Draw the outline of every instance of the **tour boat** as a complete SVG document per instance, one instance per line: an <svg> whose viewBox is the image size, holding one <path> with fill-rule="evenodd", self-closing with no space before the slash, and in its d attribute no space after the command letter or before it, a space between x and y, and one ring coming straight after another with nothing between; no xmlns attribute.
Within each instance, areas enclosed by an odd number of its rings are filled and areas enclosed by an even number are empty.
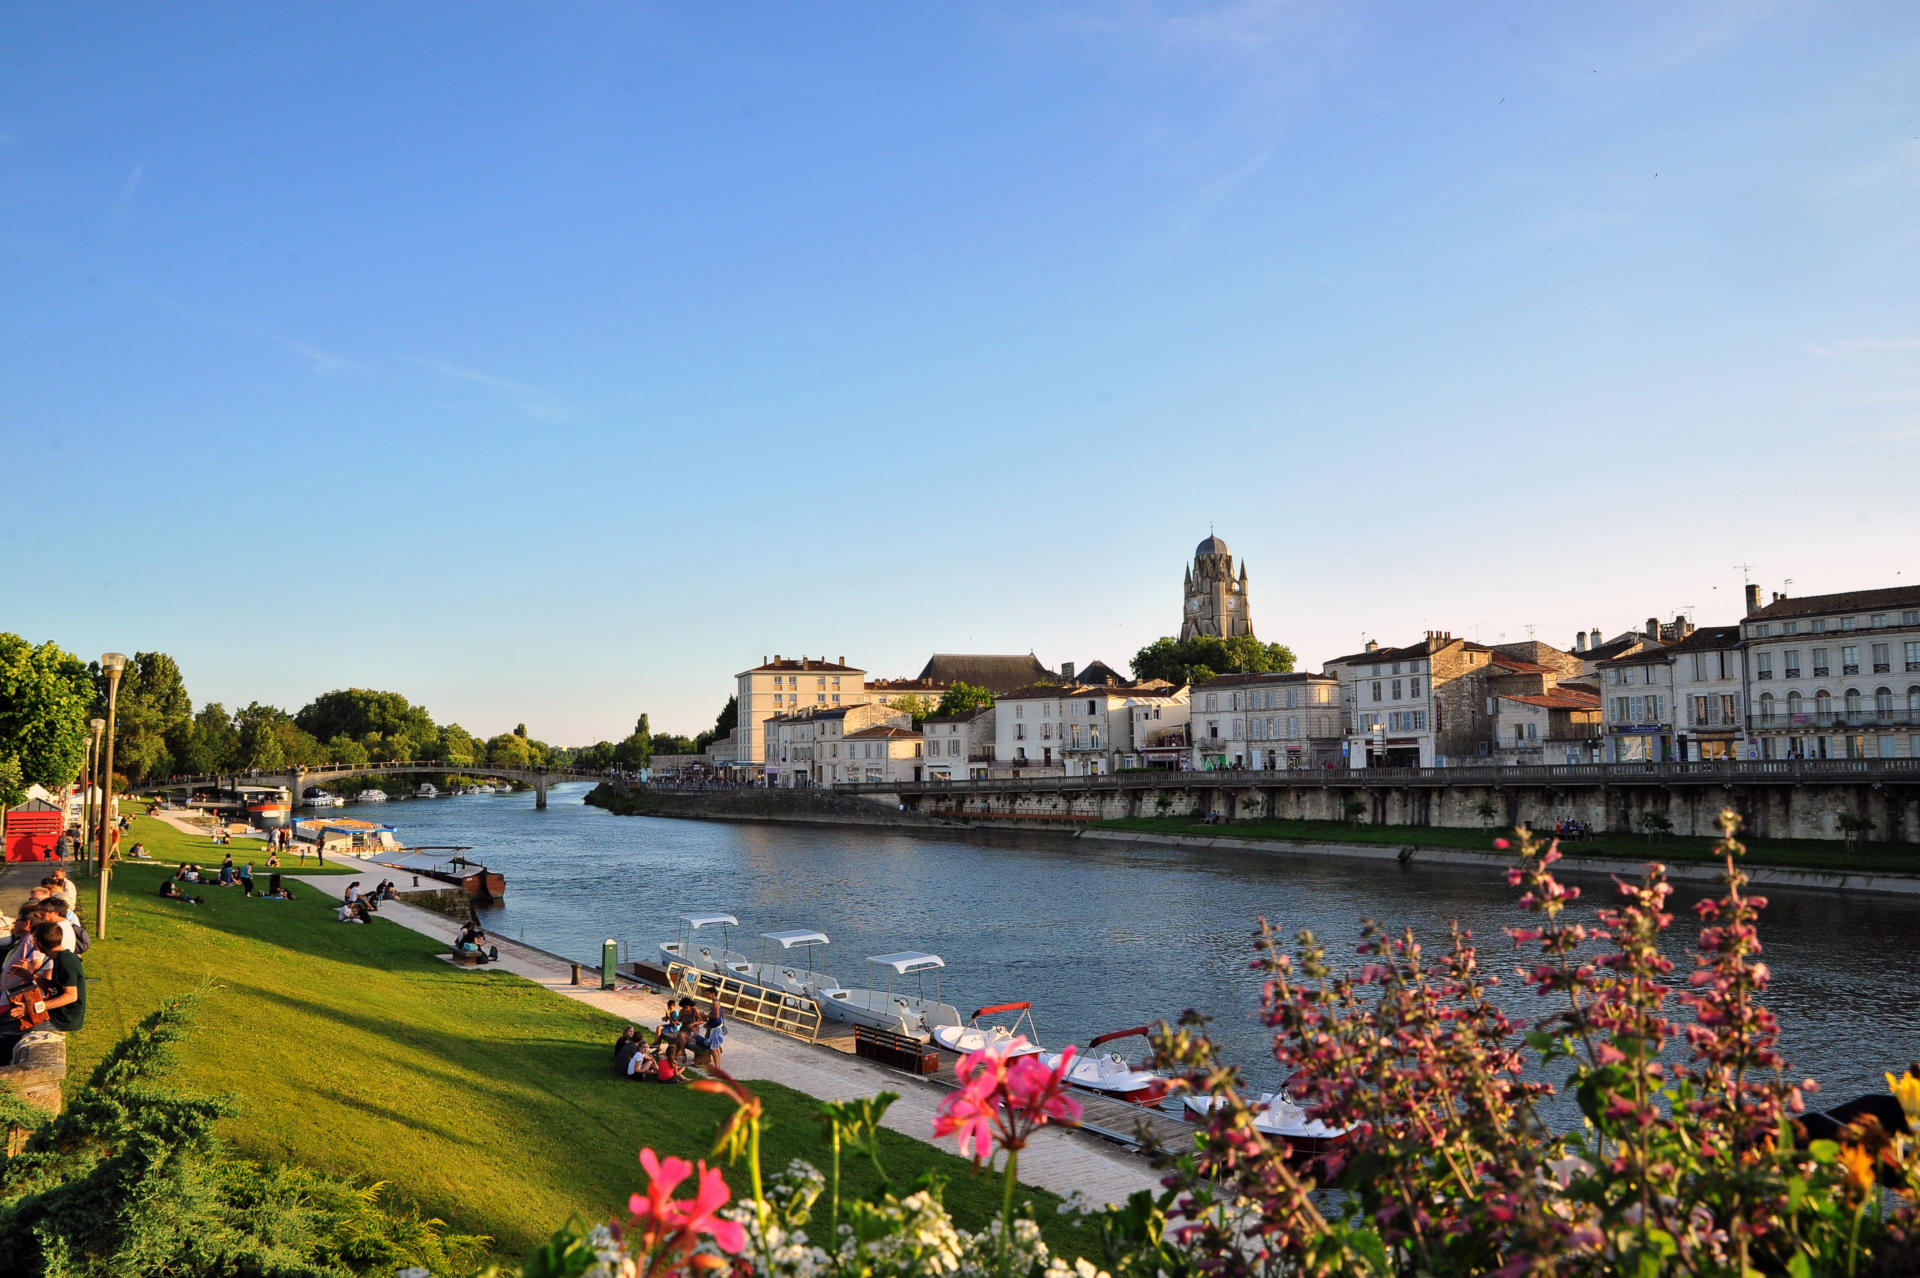
<svg viewBox="0 0 1920 1278"><path fill-rule="evenodd" d="M1002 1047L1019 1040L1019 1045L1005 1048L1004 1056L1010 1058L1042 1052L1033 1025L1030 1002L1011 1002L977 1009L964 1025L938 1025L931 1029L932 1042L946 1051L962 1055L994 1047ZM981 1024L981 1018L1009 1012L1020 1013L1009 1023Z"/></svg>
<svg viewBox="0 0 1920 1278"><path fill-rule="evenodd" d="M715 974L741 976L750 972L753 966L744 956L725 947L729 940L728 928L738 926L738 920L731 914L682 914L678 940L660 943L659 947L669 964L676 962ZM721 945L715 946L698 941L694 934L704 927L717 926L721 928Z"/></svg>
<svg viewBox="0 0 1920 1278"><path fill-rule="evenodd" d="M356 802L367 803L373 803L388 802L388 797L386 793L378 789L367 789L360 792L356 797Z"/></svg>
<svg viewBox="0 0 1920 1278"><path fill-rule="evenodd" d="M284 788L252 787L238 787L237 794L247 818L254 824L260 826L277 826L283 824L289 819L292 807L290 793Z"/></svg>
<svg viewBox="0 0 1920 1278"><path fill-rule="evenodd" d="M1166 1076L1130 1062L1116 1052L1094 1054L1091 1049L1121 1038L1147 1035L1147 1027L1141 1027L1100 1035L1090 1040L1088 1052L1076 1054L1064 1077L1070 1085L1143 1106L1157 1105L1168 1093L1171 1083ZM1040 1059L1049 1069L1058 1069L1063 1053L1042 1053Z"/></svg>
<svg viewBox="0 0 1920 1278"><path fill-rule="evenodd" d="M831 976L813 969L813 956L816 949L829 943L829 938L822 932L803 929L763 933L760 959L738 974L758 984L808 998L819 999L819 990L838 987ZM794 961L790 954L797 948L804 957L804 963Z"/></svg>
<svg viewBox="0 0 1920 1278"><path fill-rule="evenodd" d="M1321 1120L1308 1118L1304 1110L1285 1091L1278 1093L1263 1093L1254 1107L1254 1127L1264 1134L1284 1139L1295 1153L1316 1156L1346 1141L1348 1128L1329 1126ZM1206 1094L1190 1094L1183 1097L1183 1109L1189 1121L1200 1122L1211 1112L1217 1098Z"/></svg>
<svg viewBox="0 0 1920 1278"><path fill-rule="evenodd" d="M416 789L415 798L429 799L439 797L439 790L429 782L424 782Z"/></svg>
<svg viewBox="0 0 1920 1278"><path fill-rule="evenodd" d="M344 800L318 787L309 787L304 793L301 800L301 806L315 808L329 808L343 806Z"/></svg>
<svg viewBox="0 0 1920 1278"><path fill-rule="evenodd" d="M935 1026L959 1028L962 1021L956 1008L941 1001L937 971L946 965L939 956L920 952L901 952L869 957L869 961L887 972L885 989L848 989L829 985L818 988L815 996L824 1017L844 1022L865 1025L927 1042ZM919 979L916 992L894 991L895 980L911 975ZM927 973L934 973L934 989L930 997L924 986Z"/></svg>

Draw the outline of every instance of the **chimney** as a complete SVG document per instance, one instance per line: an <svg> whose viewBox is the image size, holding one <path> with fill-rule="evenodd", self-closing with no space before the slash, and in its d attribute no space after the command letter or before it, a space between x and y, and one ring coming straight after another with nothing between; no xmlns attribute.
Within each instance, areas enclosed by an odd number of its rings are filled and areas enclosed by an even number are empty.
<svg viewBox="0 0 1920 1278"><path fill-rule="evenodd" d="M1660 629L1657 617L1649 617L1646 622L1645 631L1645 636L1649 639L1658 639L1660 634Z"/></svg>
<svg viewBox="0 0 1920 1278"><path fill-rule="evenodd" d="M1746 609L1746 615L1751 617L1761 610L1761 586L1749 583L1745 586Z"/></svg>
<svg viewBox="0 0 1920 1278"><path fill-rule="evenodd" d="M1603 642L1601 629L1596 626L1591 628L1589 642L1589 647L1595 649L1601 647Z"/></svg>
<svg viewBox="0 0 1920 1278"><path fill-rule="evenodd" d="M1064 679L1070 682L1074 680L1076 671L1076 663L1070 662L1063 662L1061 666L1061 674Z"/></svg>
<svg viewBox="0 0 1920 1278"><path fill-rule="evenodd" d="M1370 652L1378 651L1379 646L1376 640L1369 639L1363 651Z"/></svg>
<svg viewBox="0 0 1920 1278"><path fill-rule="evenodd" d="M774 654L773 658L774 662L778 662L782 660L781 654Z"/></svg>
<svg viewBox="0 0 1920 1278"><path fill-rule="evenodd" d="M1583 653L1587 648L1587 637L1585 632L1576 632L1576 644L1575 651Z"/></svg>
<svg viewBox="0 0 1920 1278"><path fill-rule="evenodd" d="M837 658L837 664L844 666L846 664L844 655Z"/></svg>

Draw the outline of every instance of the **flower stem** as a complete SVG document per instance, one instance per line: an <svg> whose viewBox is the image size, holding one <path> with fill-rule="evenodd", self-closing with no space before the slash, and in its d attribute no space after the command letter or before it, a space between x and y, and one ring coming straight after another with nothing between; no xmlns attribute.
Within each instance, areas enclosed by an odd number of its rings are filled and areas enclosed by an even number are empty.
<svg viewBox="0 0 1920 1278"><path fill-rule="evenodd" d="M1018 1148L1008 1148L1004 1178L1002 1228L999 1252L999 1268L1003 1278L1009 1271L1011 1256L1011 1237L1013 1229L1015 1191L1017 1183Z"/></svg>

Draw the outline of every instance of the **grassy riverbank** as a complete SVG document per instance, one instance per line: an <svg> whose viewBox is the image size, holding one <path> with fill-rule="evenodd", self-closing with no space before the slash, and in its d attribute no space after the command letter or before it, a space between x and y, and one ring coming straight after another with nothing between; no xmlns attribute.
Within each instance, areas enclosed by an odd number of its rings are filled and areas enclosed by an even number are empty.
<svg viewBox="0 0 1920 1278"><path fill-rule="evenodd" d="M171 869L188 862L217 870L224 856L231 853L237 866L252 862L256 876L263 884L269 871L266 865L269 850L263 840L250 837L236 837L229 845L214 844L206 834L190 834L156 817L134 815L130 832L121 836L123 860L136 842L143 844L155 865L163 865ZM291 851L283 855L280 870L288 874L319 874L346 873L346 868L330 863L321 865L309 846L303 865L300 849L302 845L296 843ZM131 811L131 805L122 803L121 812Z"/></svg>
<svg viewBox="0 0 1920 1278"><path fill-rule="evenodd" d="M71 1079L82 1080L106 1050L164 997L213 978L218 988L200 1007L171 1081L184 1090L232 1094L242 1107L224 1131L242 1153L388 1183L399 1196L460 1230L493 1235L501 1256L514 1262L573 1213L592 1219L619 1213L642 1178L636 1153L643 1145L688 1158L705 1156L726 1106L722 1099L675 1088L624 1083L609 1074L610 1047L623 1021L503 972L453 969L435 958L445 945L379 918L370 926L340 926L318 892L276 903L212 887L199 907L160 899L158 866L128 865L115 876L108 936L85 955L89 990L86 1029L70 1040ZM898 1181L932 1168L949 1178L947 1200L959 1222L977 1229L997 1210L997 1182L973 1175L962 1159L885 1131L882 1157ZM769 1171L798 1156L824 1166L814 1099L776 1084L755 1083L771 1118L764 1151ZM1049 1238L1080 1254L1091 1247L1059 1214L1053 1194L1030 1194ZM849 1188L861 1193L878 1183L869 1167L847 1163ZM93 882L82 880L82 916L93 918Z"/></svg>
<svg viewBox="0 0 1920 1278"><path fill-rule="evenodd" d="M1277 819L1239 820L1220 825L1201 825L1195 817L1119 818L1089 823L1087 831L1116 830L1200 837L1452 848L1491 853L1496 831L1434 827L1347 825L1339 822ZM1920 873L1920 845L1864 842L1850 852L1842 842L1798 839L1749 840L1745 864L1826 872L1873 872ZM1586 857L1642 861L1656 859L1671 864L1714 860L1713 839L1672 836L1651 840L1642 835L1609 835L1562 844L1562 853L1575 860Z"/></svg>

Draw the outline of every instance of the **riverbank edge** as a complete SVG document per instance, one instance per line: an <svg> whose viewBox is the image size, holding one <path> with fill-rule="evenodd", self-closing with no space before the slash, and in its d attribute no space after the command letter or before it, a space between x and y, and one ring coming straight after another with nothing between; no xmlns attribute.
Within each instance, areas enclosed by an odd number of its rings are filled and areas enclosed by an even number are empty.
<svg viewBox="0 0 1920 1278"><path fill-rule="evenodd" d="M1506 869L1513 859L1500 854L1414 844L1397 845L1251 839L1225 836L1194 836L1086 828L1073 837L1080 839L1205 849L1228 849L1313 857L1337 856L1350 859ZM1920 896L1920 877L1880 873L1842 873L1748 866L1747 871L1752 884L1818 890ZM1557 874L1623 875L1638 880L1647 861L1660 859L1652 854L1645 861L1605 858L1564 858L1554 867ZM1669 880L1714 884L1721 873L1717 866L1695 863L1665 864Z"/></svg>

